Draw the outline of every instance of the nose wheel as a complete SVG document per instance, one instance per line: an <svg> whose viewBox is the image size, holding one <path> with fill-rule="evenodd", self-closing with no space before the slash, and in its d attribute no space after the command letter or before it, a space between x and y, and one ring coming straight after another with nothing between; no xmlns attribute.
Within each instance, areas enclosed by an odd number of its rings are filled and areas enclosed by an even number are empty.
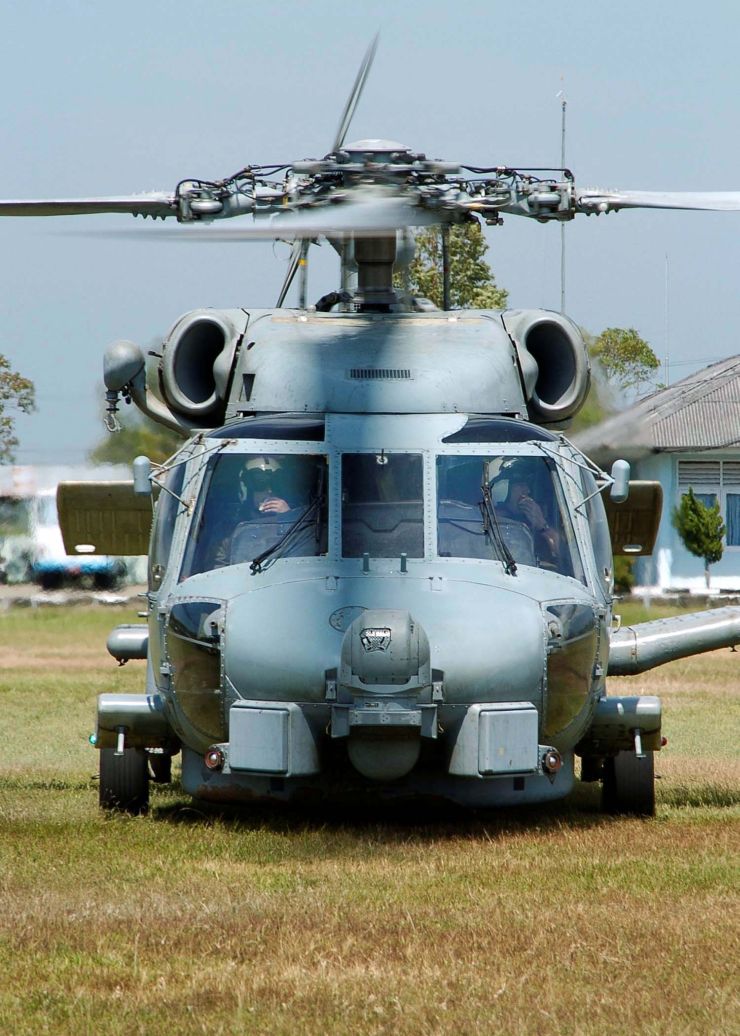
<svg viewBox="0 0 740 1036"><path fill-rule="evenodd" d="M119 755L114 748L102 748L100 752L100 768L99 803L102 809L109 811L115 810L135 815L147 813L149 801L149 775L147 755L143 749L133 748L126 748Z"/></svg>
<svg viewBox="0 0 740 1036"><path fill-rule="evenodd" d="M604 763L602 790L602 808L604 812L615 815L654 816L655 812L654 768L654 753L650 750L641 755L628 751L622 751L615 756L607 758Z"/></svg>

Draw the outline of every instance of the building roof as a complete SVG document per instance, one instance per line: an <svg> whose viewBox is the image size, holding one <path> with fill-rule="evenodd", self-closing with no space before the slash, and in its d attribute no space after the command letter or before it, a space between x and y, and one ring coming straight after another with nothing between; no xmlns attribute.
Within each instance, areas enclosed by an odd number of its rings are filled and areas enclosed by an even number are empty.
<svg viewBox="0 0 740 1036"><path fill-rule="evenodd" d="M711 365L639 401L618 415L585 430L574 438L580 448L600 464L620 456L632 461L652 452L691 450L698 451L740 446L740 356L734 356Z"/></svg>

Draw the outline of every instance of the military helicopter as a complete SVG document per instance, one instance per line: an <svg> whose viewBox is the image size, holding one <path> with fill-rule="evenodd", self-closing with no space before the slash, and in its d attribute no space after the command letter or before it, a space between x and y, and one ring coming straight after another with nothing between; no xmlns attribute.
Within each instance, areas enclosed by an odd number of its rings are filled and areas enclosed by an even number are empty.
<svg viewBox="0 0 740 1036"><path fill-rule="evenodd" d="M149 554L147 624L118 626L107 640L118 662L146 658L146 688L141 694L100 694L93 742L100 751L100 805L139 814L148 808L150 781L168 782L173 755L182 752L182 788L194 798L218 802L318 799L333 795L432 796L476 808L560 800L574 788L576 755L582 781L601 781L604 810L650 816L654 811L654 754L663 745L658 697L607 695L605 675L641 672L665 661L740 641L740 610L731 608L613 630L612 551L640 554L651 551L660 514L660 485L629 480L629 465L619 460L607 475L563 434L588 394L590 371L586 347L577 325L560 313L541 310L442 311L394 286L393 272L409 261L415 226L439 226L445 245L450 228L478 219L494 227L508 214L548 223L631 208L740 209L740 192L688 194L579 188L571 171L464 165L430 159L395 141L344 141L372 61L374 43L360 68L330 151L321 159L246 167L222 180L185 179L172 192L99 199L0 202L0 216L42 216L118 212L179 222L193 238L275 238L294 242L289 269L275 309L196 309L178 319L155 356L124 340L110 345L103 361L108 417L113 428L121 398L185 437L182 447L161 467L137 457L131 483L63 483L57 496L68 553ZM341 261L337 290L307 306L304 280L298 309L283 308L292 280L304 271L308 246L321 237L335 247Z"/></svg>

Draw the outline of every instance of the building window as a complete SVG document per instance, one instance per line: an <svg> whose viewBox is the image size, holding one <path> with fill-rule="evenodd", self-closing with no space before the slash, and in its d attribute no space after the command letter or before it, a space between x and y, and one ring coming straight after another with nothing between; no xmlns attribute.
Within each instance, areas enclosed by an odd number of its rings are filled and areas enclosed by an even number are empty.
<svg viewBox="0 0 740 1036"><path fill-rule="evenodd" d="M726 529L726 542L728 546L740 546L740 493L726 493L725 519Z"/></svg>
<svg viewBox="0 0 740 1036"><path fill-rule="evenodd" d="M696 498L708 507L718 502L726 528L725 543L727 547L740 547L740 461L698 460L679 460L678 465L678 477L679 495L683 496L691 486Z"/></svg>

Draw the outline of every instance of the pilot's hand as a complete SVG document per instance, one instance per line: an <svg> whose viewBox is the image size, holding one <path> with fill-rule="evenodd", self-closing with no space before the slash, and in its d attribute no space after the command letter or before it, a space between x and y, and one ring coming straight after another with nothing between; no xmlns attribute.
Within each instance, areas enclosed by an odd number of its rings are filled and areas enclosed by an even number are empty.
<svg viewBox="0 0 740 1036"><path fill-rule="evenodd" d="M540 506L532 497L524 496L519 500L518 507L528 522L535 532L539 532L547 528L547 522Z"/></svg>
<svg viewBox="0 0 740 1036"><path fill-rule="evenodd" d="M269 497L260 504L258 509L262 513L285 513L291 509L289 505L284 499L275 497Z"/></svg>

